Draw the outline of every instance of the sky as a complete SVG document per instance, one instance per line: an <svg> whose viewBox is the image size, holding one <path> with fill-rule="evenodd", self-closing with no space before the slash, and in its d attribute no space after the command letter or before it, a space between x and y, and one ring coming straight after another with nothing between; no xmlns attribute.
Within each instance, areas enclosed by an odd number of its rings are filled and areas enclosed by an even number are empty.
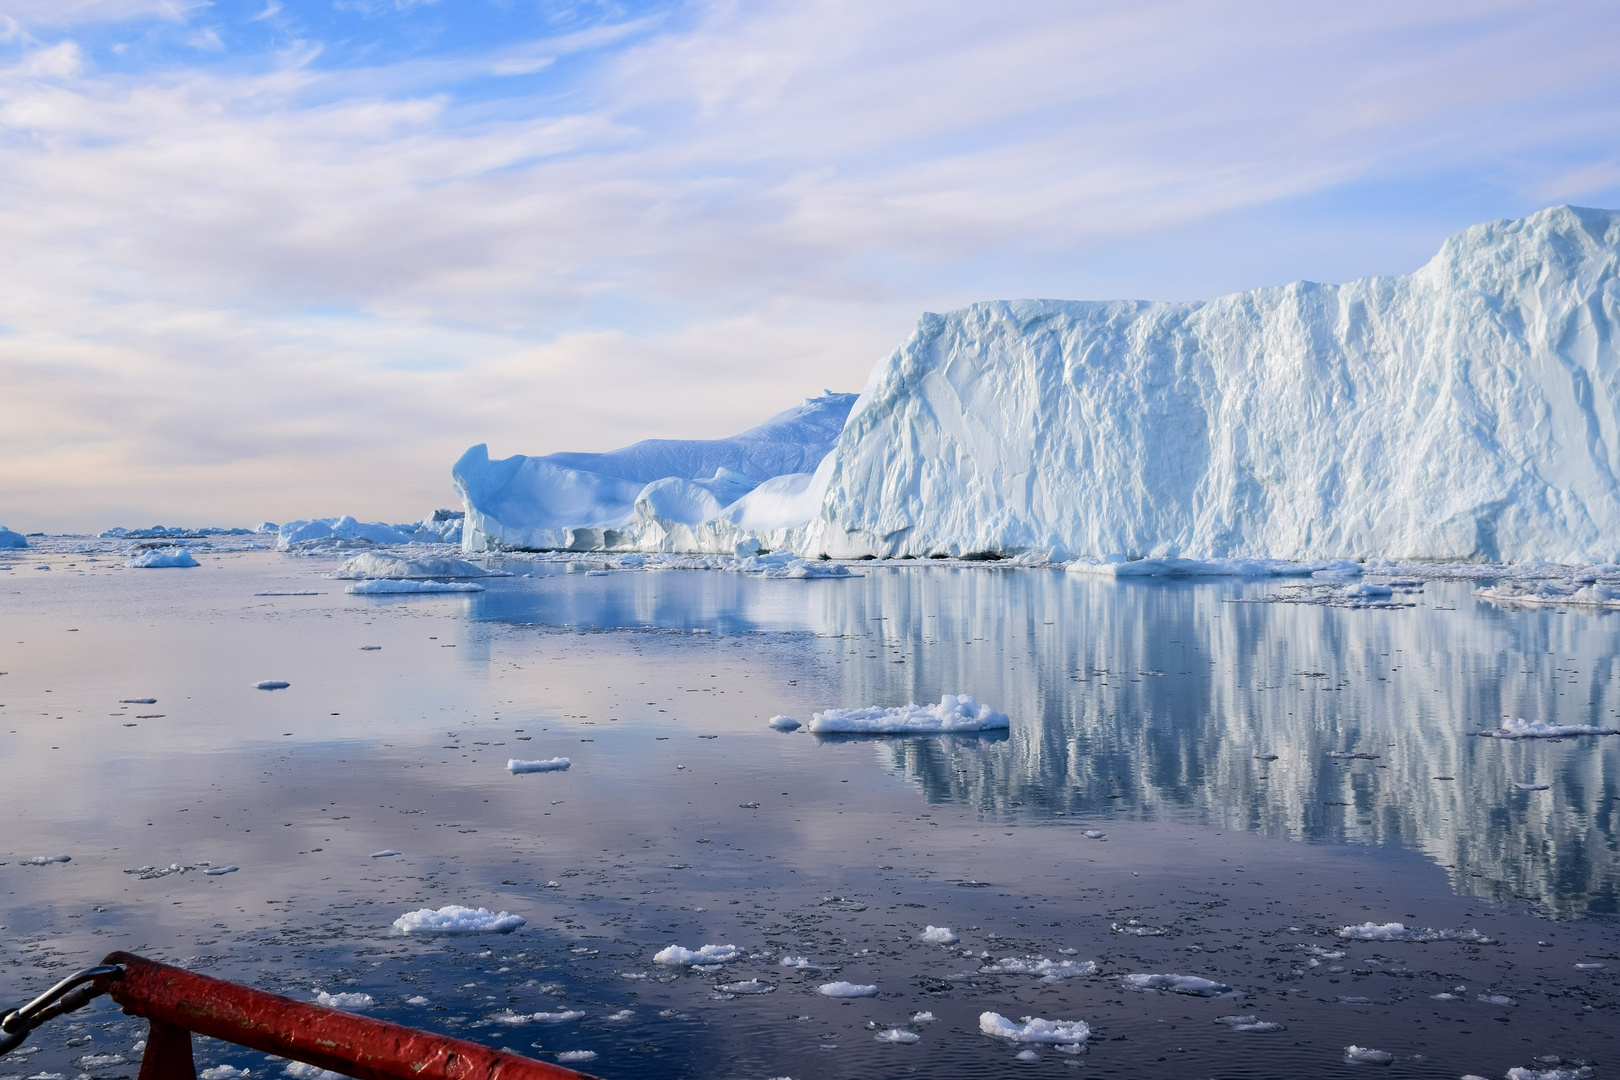
<svg viewBox="0 0 1620 1080"><path fill-rule="evenodd" d="M467 446L485 441L493 455L610 449L646 437L720 437L826 390L855 391L924 313L1002 297L1201 299L1252 287L1411 272L1460 228L1561 203L1620 208L1620 6L1609 0L1368 1L1353 6L1217 0L883 0L601 0L0 0L0 524L24 531L94 531L118 525L238 525L337 514L401 522L456 503L448 470Z"/></svg>

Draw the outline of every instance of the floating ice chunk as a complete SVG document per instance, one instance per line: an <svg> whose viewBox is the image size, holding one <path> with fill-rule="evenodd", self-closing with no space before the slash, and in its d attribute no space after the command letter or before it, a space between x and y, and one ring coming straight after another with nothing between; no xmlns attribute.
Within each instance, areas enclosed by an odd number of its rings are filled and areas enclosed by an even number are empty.
<svg viewBox="0 0 1620 1080"><path fill-rule="evenodd" d="M1578 736L1599 736L1620 734L1620 729L1599 727L1588 725L1556 725L1529 721L1519 718L1506 723L1500 730L1479 733L1482 737L1509 740L1545 738L1554 739Z"/></svg>
<svg viewBox="0 0 1620 1080"><path fill-rule="evenodd" d="M533 760L508 759L506 767L509 771L514 774L565 771L571 767L571 759L564 757L551 758L553 759Z"/></svg>
<svg viewBox="0 0 1620 1080"><path fill-rule="evenodd" d="M251 1075L251 1069L239 1068L227 1064L223 1064L202 1070L198 1074L201 1080L241 1080Z"/></svg>
<svg viewBox="0 0 1620 1080"><path fill-rule="evenodd" d="M850 998L873 997L878 994L878 986L869 984L859 984L843 981L838 981L820 985L817 989L817 993L823 996L838 998Z"/></svg>
<svg viewBox="0 0 1620 1080"><path fill-rule="evenodd" d="M1496 994L1479 994L1476 999L1482 1003L1507 1007L1512 1007L1517 1005L1517 1000L1509 996Z"/></svg>
<svg viewBox="0 0 1620 1080"><path fill-rule="evenodd" d="M1106 833L1102 831L1093 829L1089 829L1084 831L1083 835L1088 838L1101 840L1106 838Z"/></svg>
<svg viewBox="0 0 1620 1080"><path fill-rule="evenodd" d="M1512 783L1515 790L1524 792L1543 791L1550 790L1550 786L1546 784L1519 782Z"/></svg>
<svg viewBox="0 0 1620 1080"><path fill-rule="evenodd" d="M1006 729L1011 725L1007 716L977 702L972 696L945 695L939 704L927 706L911 704L895 708L876 706L853 709L836 709L814 714L808 728L811 732L820 734L835 733L905 734L912 733L958 732Z"/></svg>
<svg viewBox="0 0 1620 1080"><path fill-rule="evenodd" d="M1070 574L1124 578L1159 577L1302 577L1323 569L1324 563L1301 563L1282 560L1234 558L1202 559L1163 557L1129 559L1121 555L1110 555L1100 560L1083 559L1070 562L1066 569Z"/></svg>
<svg viewBox="0 0 1620 1080"><path fill-rule="evenodd" d="M66 863L71 861L71 856L64 854L60 854L52 856L40 856L22 860L21 865L41 866L58 863Z"/></svg>
<svg viewBox="0 0 1620 1080"><path fill-rule="evenodd" d="M319 991L314 999L316 1003L326 1007L347 1010L367 1008L373 1007L376 1003L374 998L369 994L357 992L342 992L334 994L324 991Z"/></svg>
<svg viewBox="0 0 1620 1080"><path fill-rule="evenodd" d="M490 570L466 560L450 558L408 558L383 552L368 551L351 558L329 576L335 579L359 580L374 579L405 580L441 580L472 579L511 576L508 572Z"/></svg>
<svg viewBox="0 0 1620 1080"><path fill-rule="evenodd" d="M79 1057L72 1062L76 1067L86 1072L94 1072L127 1064L127 1058L120 1054L114 1053L94 1053Z"/></svg>
<svg viewBox="0 0 1620 1080"><path fill-rule="evenodd" d="M1203 978L1176 974L1128 974L1123 977L1123 981L1129 988L1146 991L1166 991L1194 996L1213 997L1232 992L1232 988L1224 984Z"/></svg>
<svg viewBox="0 0 1620 1080"><path fill-rule="evenodd" d="M979 969L979 974L1025 974L1061 978L1089 977L1097 974L1098 966L1094 961L1053 961L1041 956L1028 957L1007 957L983 966Z"/></svg>
<svg viewBox="0 0 1620 1080"><path fill-rule="evenodd" d="M789 716L780 714L772 717L767 724L772 728L781 731L790 731L795 730L801 726L800 722Z"/></svg>
<svg viewBox="0 0 1620 1080"><path fill-rule="evenodd" d="M120 704L128 704L151 705L156 704L158 699L154 698L140 698L136 699L120 699Z"/></svg>
<svg viewBox="0 0 1620 1080"><path fill-rule="evenodd" d="M499 1024L518 1025L529 1023L538 1023L557 1024L570 1022L583 1018L587 1013L577 1010L565 1010L553 1012L538 1012L530 1014L521 1014L508 1010L494 1015L491 1019Z"/></svg>
<svg viewBox="0 0 1620 1080"><path fill-rule="evenodd" d="M998 1013L986 1011L980 1014L979 1027L982 1034L1014 1042L1059 1045L1079 1044L1088 1040L1091 1033L1089 1025L1083 1021L1049 1020L1027 1016L1022 1018L1022 1023L1015 1023Z"/></svg>
<svg viewBox="0 0 1620 1080"><path fill-rule="evenodd" d="M288 1062L282 1071L283 1075L294 1080L348 1080L344 1075L334 1071L322 1069L316 1066L301 1062Z"/></svg>
<svg viewBox="0 0 1620 1080"><path fill-rule="evenodd" d="M808 958L800 956L783 956L779 962L782 967L813 972L822 970L821 966L812 962Z"/></svg>
<svg viewBox="0 0 1620 1080"><path fill-rule="evenodd" d="M717 985L716 990L722 993L744 995L758 995L771 993L775 991L775 985L755 979Z"/></svg>
<svg viewBox="0 0 1620 1080"><path fill-rule="evenodd" d="M920 1011L913 1014L910 1020L911 1024L918 1024L935 1022L936 1018L934 1014L930 1011Z"/></svg>
<svg viewBox="0 0 1620 1080"><path fill-rule="evenodd" d="M371 854L369 858L384 858L397 856L403 854L400 850L386 849Z"/></svg>
<svg viewBox="0 0 1620 1080"><path fill-rule="evenodd" d="M1150 936L1165 936L1167 932L1165 928L1142 924L1138 921L1133 919L1124 924L1114 923L1111 928L1113 932L1133 936L1145 937Z"/></svg>
<svg viewBox="0 0 1620 1080"><path fill-rule="evenodd" d="M25 536L0 525L0 549L21 549L29 546Z"/></svg>
<svg viewBox="0 0 1620 1080"><path fill-rule="evenodd" d="M481 907L474 908L458 905L448 905L439 909L420 909L401 916L391 924L402 933L435 933L454 934L487 932L508 933L524 925L526 921L521 917L504 911L494 912Z"/></svg>
<svg viewBox="0 0 1620 1080"><path fill-rule="evenodd" d="M1347 760L1378 760L1381 755L1364 752L1334 751L1329 751L1327 756L1331 758Z"/></svg>
<svg viewBox="0 0 1620 1080"><path fill-rule="evenodd" d="M1348 598L1376 598L1389 597L1393 595L1393 590L1390 586L1381 584L1362 582L1344 587L1341 591L1341 595Z"/></svg>
<svg viewBox="0 0 1620 1080"><path fill-rule="evenodd" d="M1606 969L1606 964L1595 962L1588 962L1586 963L1576 963L1574 966L1576 970L1586 971L1601 970Z"/></svg>
<svg viewBox="0 0 1620 1080"><path fill-rule="evenodd" d="M253 593L254 597L297 597L322 595L318 591L310 590L267 590Z"/></svg>
<svg viewBox="0 0 1620 1080"><path fill-rule="evenodd" d="M221 876L239 871L239 867L232 865L225 865L227 866L212 867L204 871L205 875L210 876Z"/></svg>
<svg viewBox="0 0 1620 1080"><path fill-rule="evenodd" d="M595 1060L598 1056L597 1052L589 1050L573 1050L558 1053L556 1057L559 1062L576 1062L581 1063Z"/></svg>
<svg viewBox="0 0 1620 1080"><path fill-rule="evenodd" d="M1408 928L1398 921L1379 925L1370 921L1363 924L1342 927L1336 932L1339 937L1348 940L1377 941L1399 941L1420 943L1443 942L1459 942L1483 944L1492 944L1493 940L1473 930L1439 930L1423 928Z"/></svg>
<svg viewBox="0 0 1620 1080"><path fill-rule="evenodd" d="M255 689L271 691L288 688L290 687L290 682L283 680L262 680L254 684Z"/></svg>
<svg viewBox="0 0 1620 1080"><path fill-rule="evenodd" d="M927 925L925 929L919 936L920 940L930 943L948 945L957 943L960 939L950 928Z"/></svg>
<svg viewBox="0 0 1620 1080"><path fill-rule="evenodd" d="M677 945L668 946L655 954L653 958L654 963L676 966L724 964L736 959L743 951L739 947L728 944L706 944L694 951Z"/></svg>
<svg viewBox="0 0 1620 1080"><path fill-rule="evenodd" d="M1620 588L1596 583L1579 584L1563 584L1550 582L1516 583L1509 582L1475 589L1473 595L1493 603L1509 605L1539 606L1548 605L1564 605L1606 608L1620 608Z"/></svg>
<svg viewBox="0 0 1620 1080"><path fill-rule="evenodd" d="M192 568L200 566L188 549L183 547L145 551L127 560L124 565L128 568Z"/></svg>
<svg viewBox="0 0 1620 1080"><path fill-rule="evenodd" d="M1273 753L1258 753L1253 755L1255 760L1267 762L1278 760L1278 755Z"/></svg>
<svg viewBox="0 0 1620 1080"><path fill-rule="evenodd" d="M483 586L475 582L452 582L382 579L359 581L346 587L344 593L356 595L410 595L433 594L459 594L485 591Z"/></svg>
<svg viewBox="0 0 1620 1080"><path fill-rule="evenodd" d="M1284 1030L1284 1025L1275 1022L1261 1021L1254 1015L1228 1016L1218 1017L1214 1022L1222 1025L1235 1032L1248 1033L1270 1033Z"/></svg>
<svg viewBox="0 0 1620 1080"><path fill-rule="evenodd" d="M429 999L421 995L415 995L405 1000L406 1004L414 1006L424 1006L429 1004Z"/></svg>
<svg viewBox="0 0 1620 1080"><path fill-rule="evenodd" d="M1505 1080L1589 1080L1596 1074L1590 1065L1562 1065L1543 1069L1520 1067L1510 1068L1505 1075Z"/></svg>
<svg viewBox="0 0 1620 1080"><path fill-rule="evenodd" d="M891 1028L877 1033L874 1037L875 1041L890 1044L913 1044L920 1041L920 1036L913 1032L898 1028Z"/></svg>
<svg viewBox="0 0 1620 1080"><path fill-rule="evenodd" d="M1388 1065L1394 1062L1394 1055L1381 1050L1361 1047L1352 1044L1345 1047L1345 1060L1349 1062L1382 1065Z"/></svg>

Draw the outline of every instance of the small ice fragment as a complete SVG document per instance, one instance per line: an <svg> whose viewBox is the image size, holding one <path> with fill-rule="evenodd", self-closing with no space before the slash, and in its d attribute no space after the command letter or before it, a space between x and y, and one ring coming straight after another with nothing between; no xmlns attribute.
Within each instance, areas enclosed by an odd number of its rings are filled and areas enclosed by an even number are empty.
<svg viewBox="0 0 1620 1080"><path fill-rule="evenodd" d="M1349 1062L1383 1065L1390 1065L1394 1060L1394 1056L1388 1052L1376 1049L1359 1047L1353 1044L1345 1047L1345 1060Z"/></svg>
<svg viewBox="0 0 1620 1080"><path fill-rule="evenodd" d="M1261 1021L1254 1015L1244 1016L1225 1016L1216 1018L1215 1023L1220 1024L1235 1032L1252 1033L1269 1033L1284 1030L1284 1025L1275 1022Z"/></svg>
<svg viewBox="0 0 1620 1080"><path fill-rule="evenodd" d="M527 1019L533 1022L555 1024L570 1022L583 1018L586 1014L579 1010L563 1010L554 1012L537 1012L529 1015Z"/></svg>
<svg viewBox="0 0 1620 1080"><path fill-rule="evenodd" d="M1144 991L1161 990L1195 996L1212 997L1230 993L1232 988L1224 984L1203 978L1176 974L1129 974L1122 977L1125 984L1131 988Z"/></svg>
<svg viewBox="0 0 1620 1080"><path fill-rule="evenodd" d="M690 950L677 945L671 945L654 954L653 961L659 964L680 966L695 965L714 965L728 963L742 954L742 950L736 946L728 944L707 944L696 950Z"/></svg>
<svg viewBox="0 0 1620 1080"><path fill-rule="evenodd" d="M1059 1045L1083 1043L1089 1039L1091 1032L1089 1025L1082 1021L1049 1020L1027 1016L1022 1018L1022 1023L1015 1023L1000 1014L986 1011L980 1014L979 1027L982 1034L1015 1042Z"/></svg>
<svg viewBox="0 0 1620 1080"><path fill-rule="evenodd" d="M1042 1060L1039 1054L1032 1049L1024 1049L1014 1056L1016 1060L1029 1063L1038 1062Z"/></svg>
<svg viewBox="0 0 1620 1080"><path fill-rule="evenodd" d="M1516 782L1512 785L1516 790L1525 792L1549 790L1549 785L1545 784L1533 783Z"/></svg>
<svg viewBox="0 0 1620 1080"><path fill-rule="evenodd" d="M910 1022L914 1024L930 1023L936 1020L935 1015L930 1011L921 1011L912 1015Z"/></svg>
<svg viewBox="0 0 1620 1080"><path fill-rule="evenodd" d="M1106 838L1106 833L1102 831L1093 829L1089 829L1084 831L1083 835L1088 838L1101 840Z"/></svg>
<svg viewBox="0 0 1620 1080"><path fill-rule="evenodd" d="M284 689L290 687L290 682L282 680L269 679L271 680L262 680L254 684L254 688L261 690L275 690Z"/></svg>
<svg viewBox="0 0 1620 1080"><path fill-rule="evenodd" d="M379 651L383 647L376 645L360 646L360 651Z"/></svg>
<svg viewBox="0 0 1620 1080"><path fill-rule="evenodd" d="M1128 920L1126 924L1112 923L1112 932L1140 937L1157 936L1165 936L1167 932L1164 928L1141 924L1136 920Z"/></svg>
<svg viewBox="0 0 1620 1080"><path fill-rule="evenodd" d="M521 917L504 911L492 912L484 908L474 908L458 905L448 905L437 910L421 909L407 913L394 921L393 926L402 933L439 933L452 934L485 932L508 933L524 925L526 921Z"/></svg>
<svg viewBox="0 0 1620 1080"><path fill-rule="evenodd" d="M1517 1002L1514 998L1505 995L1487 994L1480 994L1476 996L1480 1002L1499 1006L1516 1006Z"/></svg>
<svg viewBox="0 0 1620 1080"><path fill-rule="evenodd" d="M772 993L776 989L775 985L756 979L752 979L744 981L717 985L716 990L722 993L745 995L756 995Z"/></svg>
<svg viewBox="0 0 1620 1080"><path fill-rule="evenodd" d="M780 961L780 966L788 968L813 972L822 970L821 966L812 962L808 958L800 956L783 956Z"/></svg>
<svg viewBox="0 0 1620 1080"><path fill-rule="evenodd" d="M874 1037L875 1041L891 1044L913 1044L920 1041L920 1036L913 1032L898 1028L891 1028L877 1033Z"/></svg>
<svg viewBox="0 0 1620 1080"><path fill-rule="evenodd" d="M1456 1001L1463 1000L1461 996L1448 992L1441 992L1430 996L1433 1000L1446 1001Z"/></svg>
<svg viewBox="0 0 1620 1080"><path fill-rule="evenodd" d="M767 724L774 729L781 731L790 731L795 730L801 726L799 721L789 716L781 714L771 717Z"/></svg>
<svg viewBox="0 0 1620 1080"><path fill-rule="evenodd" d="M1375 760L1379 759L1381 755L1362 752L1331 751L1326 755L1331 758L1346 760Z"/></svg>
<svg viewBox="0 0 1620 1080"><path fill-rule="evenodd" d="M368 1008L377 1004L370 994L356 992L346 993L342 992L335 994L322 991L317 993L315 1002L326 1007L338 1009L353 1009Z"/></svg>
<svg viewBox="0 0 1620 1080"><path fill-rule="evenodd" d="M631 1009L623 1009L608 1015L603 1019L610 1022L622 1022L633 1018L635 1014Z"/></svg>
<svg viewBox="0 0 1620 1080"><path fill-rule="evenodd" d="M355 595L384 595L470 593L486 591L484 586L475 582L451 582L381 579L374 579L351 584L344 589L345 593Z"/></svg>
<svg viewBox="0 0 1620 1080"><path fill-rule="evenodd" d="M565 771L571 767L571 759L564 757L551 758L553 759L533 760L508 759L506 767L513 774Z"/></svg>
<svg viewBox="0 0 1620 1080"><path fill-rule="evenodd" d="M429 1004L429 1000L425 996L417 995L406 999L405 1003L409 1005L418 1006L425 1006Z"/></svg>
<svg viewBox="0 0 1620 1080"><path fill-rule="evenodd" d="M1574 966L1576 970L1588 971L1597 970L1604 970L1607 966L1602 963L1592 962L1587 963L1576 963Z"/></svg>
<svg viewBox="0 0 1620 1080"><path fill-rule="evenodd" d="M202 1070L198 1074L201 1080L240 1080L250 1075L251 1070L232 1066L227 1063Z"/></svg>
<svg viewBox="0 0 1620 1080"><path fill-rule="evenodd" d="M1278 760L1278 755L1271 753L1254 754L1254 759L1268 762Z"/></svg>
<svg viewBox="0 0 1620 1080"><path fill-rule="evenodd" d="M1010 728L1008 716L980 704L970 695L945 695L937 705L921 706L914 704L890 708L875 706L851 709L835 709L813 714L808 728L812 733L913 734L977 731Z"/></svg>
<svg viewBox="0 0 1620 1080"><path fill-rule="evenodd" d="M1552 1067L1543 1069L1536 1068L1518 1067L1509 1069L1505 1075L1505 1080L1590 1080L1594 1075L1594 1069L1589 1065L1571 1065L1563 1068L1564 1063L1560 1062Z"/></svg>
<svg viewBox="0 0 1620 1080"><path fill-rule="evenodd" d="M94 1053L77 1058L72 1063L78 1068L86 1072L93 1072L108 1069L127 1064L127 1060L123 1055L115 1053Z"/></svg>
<svg viewBox="0 0 1620 1080"><path fill-rule="evenodd" d="M595 1051L587 1050L574 1050L557 1053L558 1062L588 1062L596 1059L598 1055Z"/></svg>
<svg viewBox="0 0 1620 1080"><path fill-rule="evenodd" d="M872 997L876 996L878 992L878 986L867 984L857 984L844 981L838 981L820 985L817 989L817 993L823 996L838 998L849 998Z"/></svg>
<svg viewBox="0 0 1620 1080"><path fill-rule="evenodd" d="M194 568L200 565L184 546L159 550L146 551L128 560L124 564L126 568Z"/></svg>
<svg viewBox="0 0 1620 1080"><path fill-rule="evenodd" d="M318 592L311 590L267 590L253 593L254 597L297 597L322 595Z"/></svg>
<svg viewBox="0 0 1620 1080"><path fill-rule="evenodd" d="M1447 941L1481 944L1494 944L1493 940L1473 930L1438 930L1423 928L1408 928L1398 922L1377 924L1370 921L1363 924L1342 927L1336 932L1339 937L1349 940L1376 941L1402 941L1424 943Z"/></svg>
<svg viewBox="0 0 1620 1080"><path fill-rule="evenodd" d="M981 966L979 974L1027 974L1053 978L1091 977L1097 973L1098 967L1094 961L1052 961L1042 956L1029 957L1009 957Z"/></svg>
<svg viewBox="0 0 1620 1080"><path fill-rule="evenodd" d="M1599 736L1620 734L1620 729L1599 727L1588 725L1556 725L1529 721L1519 718L1505 724L1498 730L1478 733L1483 737L1506 740L1533 739L1541 738L1552 739L1580 736Z"/></svg>
<svg viewBox="0 0 1620 1080"><path fill-rule="evenodd" d="M288 1062L282 1071L284 1076L297 1080L347 1080L342 1074L302 1062Z"/></svg>
<svg viewBox="0 0 1620 1080"><path fill-rule="evenodd" d="M22 860L21 865L41 866L58 863L66 863L71 861L71 856L64 854L50 856L39 856L24 860Z"/></svg>
<svg viewBox="0 0 1620 1080"><path fill-rule="evenodd" d="M402 855L401 851L390 849L385 849L371 854L369 858L384 858Z"/></svg>
<svg viewBox="0 0 1620 1080"><path fill-rule="evenodd" d="M156 704L158 699L154 698L140 698L136 699L120 699L120 704L128 704L151 705Z"/></svg>
<svg viewBox="0 0 1620 1080"><path fill-rule="evenodd" d="M239 867L232 865L226 865L228 866L212 867L204 871L205 875L210 876L220 876L231 873L238 872Z"/></svg>
<svg viewBox="0 0 1620 1080"><path fill-rule="evenodd" d="M925 930L919 936L920 940L930 943L948 945L957 943L960 939L950 928L927 925Z"/></svg>

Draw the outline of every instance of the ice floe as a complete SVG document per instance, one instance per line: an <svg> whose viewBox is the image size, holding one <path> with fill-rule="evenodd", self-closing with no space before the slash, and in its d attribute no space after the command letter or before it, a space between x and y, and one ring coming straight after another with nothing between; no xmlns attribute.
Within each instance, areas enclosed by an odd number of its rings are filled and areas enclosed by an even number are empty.
<svg viewBox="0 0 1620 1080"><path fill-rule="evenodd" d="M589 1050L572 1050L558 1053L555 1057L557 1061L563 1063L583 1063L595 1060L598 1056L597 1052Z"/></svg>
<svg viewBox="0 0 1620 1080"><path fill-rule="evenodd" d="M239 871L239 867L232 865L225 865L227 866L212 867L204 871L205 875L210 876L221 876Z"/></svg>
<svg viewBox="0 0 1620 1080"><path fill-rule="evenodd" d="M1122 982L1129 988L1144 991L1164 991L1200 997L1217 997L1232 992L1232 988L1222 983L1198 977L1175 974L1160 974L1140 973L1123 975Z"/></svg>
<svg viewBox="0 0 1620 1080"><path fill-rule="evenodd" d="M776 985L757 979L747 980L716 985L715 989L720 993L738 995L759 995L771 993L776 989Z"/></svg>
<svg viewBox="0 0 1620 1080"><path fill-rule="evenodd" d="M345 1010L363 1009L375 1006L375 1000L371 995L361 992L346 992L332 993L321 991L315 995L315 1003L330 1008Z"/></svg>
<svg viewBox="0 0 1620 1080"><path fill-rule="evenodd" d="M465 594L485 591L485 587L475 582L451 582L383 579L374 579L354 583L345 588L345 593L356 595Z"/></svg>
<svg viewBox="0 0 1620 1080"><path fill-rule="evenodd" d="M770 727L779 731L790 731L798 729L801 725L799 721L790 716L780 714L772 717L767 723Z"/></svg>
<svg viewBox="0 0 1620 1080"><path fill-rule="evenodd" d="M533 760L509 759L505 767L513 774L567 771L571 766L571 760L566 757L558 757L550 759Z"/></svg>
<svg viewBox="0 0 1620 1080"><path fill-rule="evenodd" d="M287 1062L281 1073L292 1080L348 1080L344 1075L331 1070L322 1069L311 1064L300 1062Z"/></svg>
<svg viewBox="0 0 1620 1080"><path fill-rule="evenodd" d="M1550 1059L1537 1059L1538 1067L1511 1067L1505 1074L1505 1080L1591 1080L1595 1075L1595 1071L1590 1064L1578 1062L1572 1063L1563 1061L1555 1056Z"/></svg>
<svg viewBox="0 0 1620 1080"><path fill-rule="evenodd" d="M1483 944L1494 944L1493 940L1473 930L1410 928L1399 922L1377 924L1370 921L1362 924L1341 927L1336 933L1338 937L1348 940L1426 943L1441 942L1457 942Z"/></svg>
<svg viewBox="0 0 1620 1080"><path fill-rule="evenodd" d="M1214 1022L1226 1027L1231 1031L1243 1033L1270 1033L1284 1030L1284 1025L1274 1022L1262 1021L1253 1015L1237 1016L1228 1016L1218 1017Z"/></svg>
<svg viewBox="0 0 1620 1080"><path fill-rule="evenodd" d="M1581 736L1600 736L1620 734L1620 729L1599 727L1590 725L1559 725L1527 721L1523 717L1508 721L1499 730L1478 732L1481 737L1507 740L1532 739L1556 739Z"/></svg>
<svg viewBox="0 0 1620 1080"><path fill-rule="evenodd" d="M200 1080L242 1080L252 1074L250 1069L240 1068L227 1064L223 1064L201 1070L198 1074Z"/></svg>
<svg viewBox="0 0 1620 1080"><path fill-rule="evenodd" d="M1369 1048L1360 1047L1353 1044L1344 1048L1344 1056L1346 1061L1356 1063L1383 1065L1390 1065L1394 1060L1394 1055L1385 1051Z"/></svg>
<svg viewBox="0 0 1620 1080"><path fill-rule="evenodd" d="M925 929L918 935L920 940L930 943L948 945L957 943L961 939L948 927L938 927L928 924Z"/></svg>
<svg viewBox="0 0 1620 1080"><path fill-rule="evenodd" d="M421 909L407 913L396 919L392 925L402 933L431 933L454 934L491 932L508 933L524 925L526 921L521 917L504 911L494 912L481 907L475 908L458 905L449 905L436 909Z"/></svg>
<svg viewBox="0 0 1620 1080"><path fill-rule="evenodd" d="M369 858L381 858L397 856L402 854L402 852L394 849L385 849L371 854Z"/></svg>
<svg viewBox="0 0 1620 1080"><path fill-rule="evenodd" d="M413 558L385 552L367 551L353 557L328 576L341 580L455 580L513 576L506 572L491 570L464 559L432 557Z"/></svg>
<svg viewBox="0 0 1620 1080"><path fill-rule="evenodd" d="M581 1019L586 1016L585 1012L578 1010L545 1011L528 1014L517 1013L511 1010L504 1010L491 1017L493 1022L510 1025L520 1025L530 1023L553 1024L567 1023Z"/></svg>
<svg viewBox="0 0 1620 1080"><path fill-rule="evenodd" d="M948 732L964 732L1006 729L1011 725L1007 716L979 703L970 695L945 695L937 705L921 706L914 704L889 708L879 706L851 709L836 709L815 713L808 726L812 733L918 734Z"/></svg>
<svg viewBox="0 0 1620 1080"><path fill-rule="evenodd" d="M1511 582L1474 589L1474 596L1500 605L1523 606L1569 605L1611 609L1620 608L1620 588L1613 584L1564 584L1552 582L1518 583Z"/></svg>
<svg viewBox="0 0 1620 1080"><path fill-rule="evenodd" d="M822 971L822 966L813 962L806 957L789 955L782 957L779 963L781 967L813 972Z"/></svg>
<svg viewBox="0 0 1620 1080"><path fill-rule="evenodd" d="M878 994L878 986L870 984L858 984L845 981L836 981L818 986L816 992L823 996L835 998L854 998L873 997Z"/></svg>
<svg viewBox="0 0 1620 1080"><path fill-rule="evenodd" d="M290 688L290 682L285 680L268 679L259 681L254 684L255 689L270 691Z"/></svg>
<svg viewBox="0 0 1620 1080"><path fill-rule="evenodd" d="M127 560L124 564L127 568L194 568L200 565L187 548L177 547L143 552Z"/></svg>
<svg viewBox="0 0 1620 1080"><path fill-rule="evenodd" d="M716 965L730 962L742 955L743 950L732 944L706 944L695 950L688 949L677 945L671 945L654 954L653 961L659 964L677 966Z"/></svg>
<svg viewBox="0 0 1620 1080"><path fill-rule="evenodd" d="M1512 786L1516 791L1525 792L1545 791L1550 790L1550 785L1541 783L1527 782L1514 782Z"/></svg>
<svg viewBox="0 0 1620 1080"><path fill-rule="evenodd" d="M877 1032L874 1036L874 1040L882 1043L903 1045L908 1044L914 1044L920 1041L920 1035L902 1028L891 1028Z"/></svg>
<svg viewBox="0 0 1620 1080"><path fill-rule="evenodd" d="M1099 967L1094 961L1050 960L1043 956L1017 957L1011 956L980 966L979 974L1024 974L1041 976L1050 979L1059 979L1095 976Z"/></svg>
<svg viewBox="0 0 1620 1080"><path fill-rule="evenodd" d="M1071 574L1123 578L1168 577L1243 577L1247 578L1306 577L1319 572L1360 575L1360 564L1345 560L1302 562L1276 559L1230 558L1199 559L1168 557L1153 557L1130 559L1123 555L1111 555L1100 559L1078 559L1068 563L1066 569Z"/></svg>
<svg viewBox="0 0 1620 1080"><path fill-rule="evenodd" d="M20 865L41 866L59 863L66 863L71 861L71 856L64 854L49 856L39 856L20 861Z"/></svg>
<svg viewBox="0 0 1620 1080"><path fill-rule="evenodd" d="M998 1013L987 1011L980 1014L979 1029L983 1034L1013 1042L1058 1045L1070 1045L1084 1043L1091 1037L1091 1027L1083 1021L1048 1020L1029 1016L1023 1017L1021 1023L1016 1023Z"/></svg>

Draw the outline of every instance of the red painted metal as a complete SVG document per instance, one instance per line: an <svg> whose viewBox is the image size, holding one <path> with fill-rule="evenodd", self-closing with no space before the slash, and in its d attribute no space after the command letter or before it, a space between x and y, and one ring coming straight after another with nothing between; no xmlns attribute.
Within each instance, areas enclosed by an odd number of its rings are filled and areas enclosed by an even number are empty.
<svg viewBox="0 0 1620 1080"><path fill-rule="evenodd" d="M123 966L122 976L104 976L96 981L127 1013L149 1019L153 1026L139 1080L192 1080L189 1031L365 1080L592 1080L585 1074L483 1046L276 995L186 971L123 952L113 952L102 962ZM182 1036L183 1049L165 1032L166 1026Z"/></svg>

